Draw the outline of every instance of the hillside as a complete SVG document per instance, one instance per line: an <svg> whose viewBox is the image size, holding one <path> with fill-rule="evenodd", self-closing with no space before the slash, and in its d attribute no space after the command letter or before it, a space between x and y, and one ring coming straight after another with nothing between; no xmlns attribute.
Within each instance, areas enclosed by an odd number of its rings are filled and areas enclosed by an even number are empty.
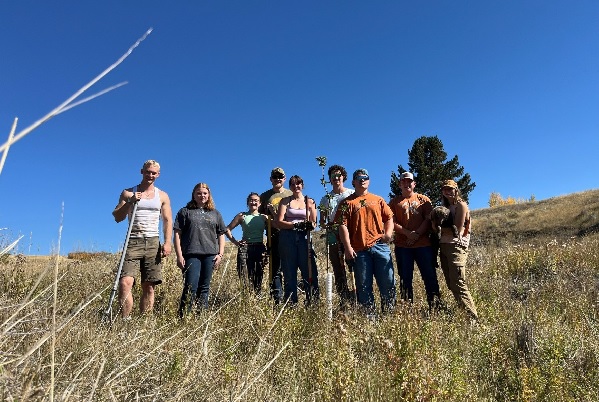
<svg viewBox="0 0 599 402"><path fill-rule="evenodd" d="M476 244L484 244L510 242L516 242L524 240L542 241L549 238L565 239L599 232L599 190L590 190L582 192L555 197L540 201L482 209L472 211L473 229Z"/></svg>
<svg viewBox="0 0 599 402"><path fill-rule="evenodd" d="M131 320L117 319L118 303L113 303L114 322L103 321L114 281L118 256L99 253L71 253L69 260L18 256L0 260L0 382L0 401L46 401L51 390L58 400L123 401L144 400L173 401L587 401L599 400L599 279L598 189L537 202L473 211L475 234L467 265L468 282L481 319L474 323L463 313L446 287L441 270L436 271L446 306L429 312L421 276L415 272L413 302L398 302L394 310L371 319L352 305L340 304L337 294L332 294L331 313L324 296L312 307L275 305L268 296L266 279L261 296L247 290L237 275L235 247L228 243L221 265L215 269L210 286L209 308L180 320L177 313L183 287L182 276L173 256L164 261L162 284L156 290L153 314L134 314ZM315 232L319 279L324 293L328 267L322 238ZM140 285L134 286L134 301L139 301Z"/></svg>

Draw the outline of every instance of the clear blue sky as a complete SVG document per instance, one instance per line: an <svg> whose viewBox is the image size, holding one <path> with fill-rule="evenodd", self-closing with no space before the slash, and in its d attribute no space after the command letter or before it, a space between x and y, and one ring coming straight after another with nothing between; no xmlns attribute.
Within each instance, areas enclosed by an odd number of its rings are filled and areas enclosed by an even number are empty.
<svg viewBox="0 0 599 402"><path fill-rule="evenodd" d="M0 227L3 240L24 234L19 251L46 255L57 246L62 201L65 207L60 254L75 250L117 251L123 243L127 223L116 224L110 215L123 188L139 183L142 162L156 158L163 167L157 185L170 194L174 214L188 201L194 183L206 181L227 224L244 207L247 193L269 189L269 171L277 165L306 179L305 193L318 199L324 194L315 157L323 154L332 163L342 164L350 171L363 166L371 172L371 192L387 197L391 172L400 164L407 166L407 152L419 136L438 135L450 157L456 156L477 185L470 197L472 209L485 208L491 191L526 199L534 194L538 200L597 187L599 135L599 2L593 1L276 1L0 1L0 134L5 142L15 116L21 129L34 122L119 58L150 26L155 30L125 62L93 88L97 91L125 80L130 84L60 115L12 146L0 179Z"/></svg>

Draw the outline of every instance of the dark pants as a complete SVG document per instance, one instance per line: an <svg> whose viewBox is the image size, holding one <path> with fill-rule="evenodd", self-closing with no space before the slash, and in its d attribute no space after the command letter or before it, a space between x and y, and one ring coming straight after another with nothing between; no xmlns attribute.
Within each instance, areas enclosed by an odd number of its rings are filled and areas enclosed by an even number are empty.
<svg viewBox="0 0 599 402"><path fill-rule="evenodd" d="M329 259L331 263L334 275L336 292L342 300L350 300L352 297L347 281L347 275L341 243L337 241L333 244L328 244Z"/></svg>
<svg viewBox="0 0 599 402"><path fill-rule="evenodd" d="M281 268L281 262L279 250L279 231L273 228L271 232L271 240L270 247L271 261L270 259L271 269L270 286L271 296L277 304L283 301L282 280L283 276Z"/></svg>
<svg viewBox="0 0 599 402"><path fill-rule="evenodd" d="M413 274L415 261L418 267L425 286L429 307L439 296L439 287L435 269L432 262L433 256L431 246L420 247L409 248L403 247L395 247L395 254L398 267L398 274L400 278L400 295L402 300L413 301Z"/></svg>
<svg viewBox="0 0 599 402"><path fill-rule="evenodd" d="M245 286L250 285L257 295L260 293L262 284L264 267L263 264L263 254L266 249L263 243L254 243L241 246L239 247L237 257L237 267L239 278Z"/></svg>

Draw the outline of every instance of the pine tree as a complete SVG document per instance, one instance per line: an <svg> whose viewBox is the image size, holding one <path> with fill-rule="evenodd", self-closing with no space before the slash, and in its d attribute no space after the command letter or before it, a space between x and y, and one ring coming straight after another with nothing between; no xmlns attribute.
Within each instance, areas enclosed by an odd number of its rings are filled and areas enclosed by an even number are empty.
<svg viewBox="0 0 599 402"><path fill-rule="evenodd" d="M447 179L452 179L456 181L461 192L463 198L467 203L469 194L475 187L477 183L471 182L470 174L464 172L464 167L460 166L457 155L447 162L447 154L440 139L436 136L429 137L423 136L415 140L411 150L408 150L408 163L409 171L414 174L414 179L416 182L416 191L429 197L433 205L440 204L441 198L441 183ZM391 198L402 193L399 185L399 177L403 172L407 171L402 165L398 165L398 173L392 172L390 185L391 191L389 195Z"/></svg>

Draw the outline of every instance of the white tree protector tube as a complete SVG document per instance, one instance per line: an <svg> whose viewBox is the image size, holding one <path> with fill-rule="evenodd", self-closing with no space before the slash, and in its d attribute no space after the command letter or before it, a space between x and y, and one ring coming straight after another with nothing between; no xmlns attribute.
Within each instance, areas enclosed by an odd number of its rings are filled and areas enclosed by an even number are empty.
<svg viewBox="0 0 599 402"><path fill-rule="evenodd" d="M331 272L327 272L326 277L326 292L327 312L329 320L332 320L332 313L333 309L332 296L333 275Z"/></svg>

